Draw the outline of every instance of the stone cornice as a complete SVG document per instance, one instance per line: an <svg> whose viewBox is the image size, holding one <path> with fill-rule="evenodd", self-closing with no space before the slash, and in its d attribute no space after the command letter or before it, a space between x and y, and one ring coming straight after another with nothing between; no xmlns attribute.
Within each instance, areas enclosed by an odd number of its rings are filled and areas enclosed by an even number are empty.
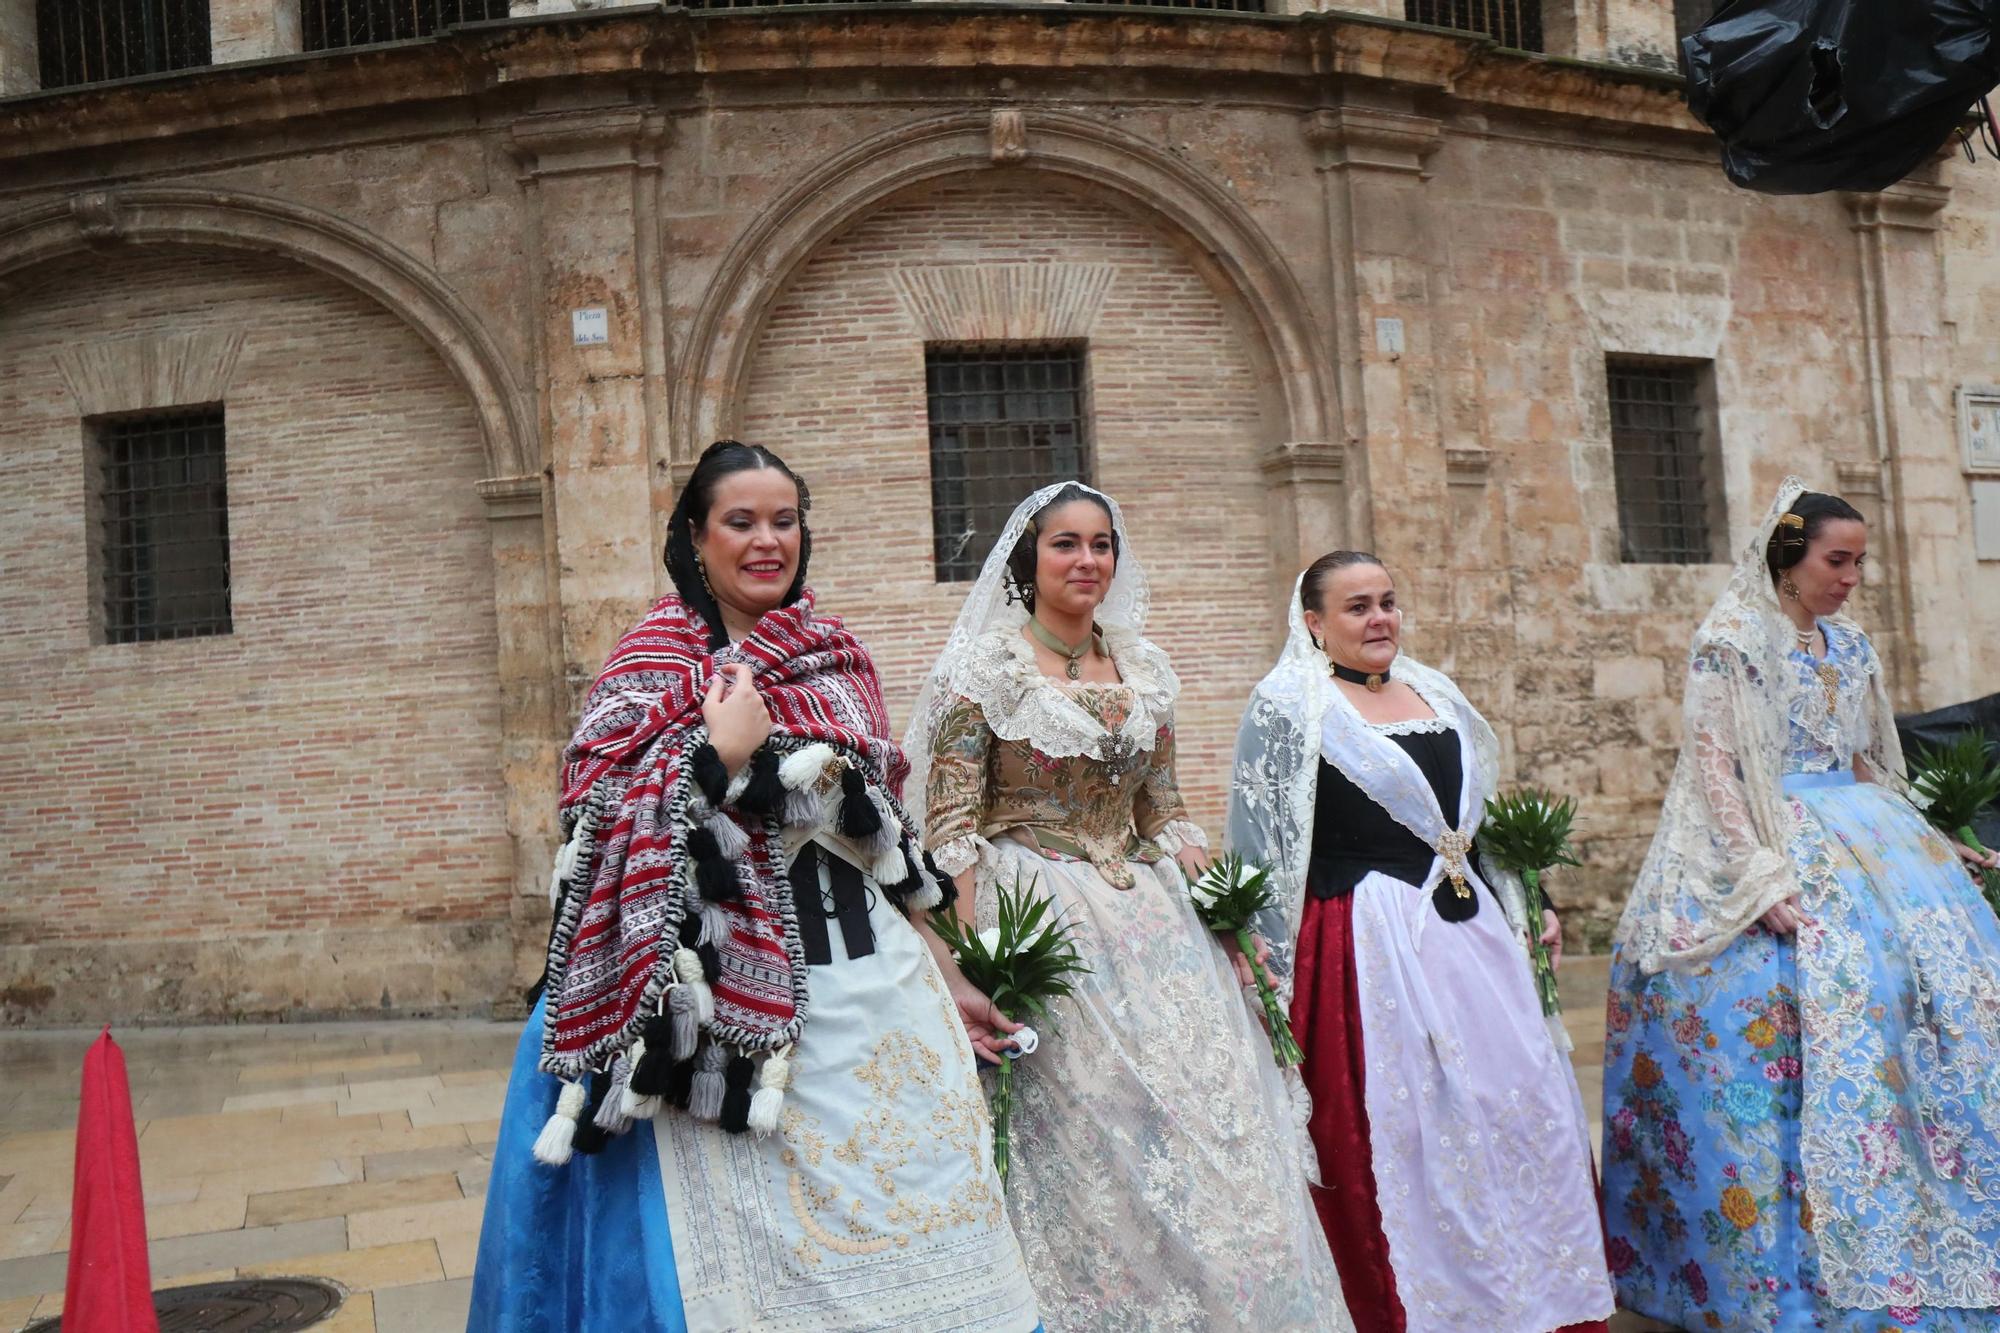
<svg viewBox="0 0 2000 1333"><path fill-rule="evenodd" d="M1424 161L1437 150L1443 130L1438 119L1388 107L1346 104L1310 112L1303 130L1325 166L1421 174Z"/></svg>
<svg viewBox="0 0 2000 1333"><path fill-rule="evenodd" d="M1276 485L1315 484L1338 484L1345 480L1347 451L1344 445L1328 441L1288 441L1266 452L1259 460L1260 470Z"/></svg>
<svg viewBox="0 0 2000 1333"><path fill-rule="evenodd" d="M1159 101L1165 73L1181 77L1188 97L1240 96L1304 111L1324 104L1328 90L1358 81L1476 109L1593 121L1666 132L1705 134L1680 104L1678 81L1650 71L1538 57L1501 49L1484 38L1341 13L1270 16L1071 5L901 4L800 6L702 12L631 7L466 25L428 41L217 66L119 83L0 100L0 161L337 117L464 100L526 111L553 81L602 80L607 98L680 105L719 104L737 84L751 92L809 82L813 91L837 97L853 76L875 81L904 74L933 101L953 100L953 73L972 88L1002 70L1045 90L1087 73L1086 90L1113 96L1127 83Z"/></svg>
<svg viewBox="0 0 2000 1333"><path fill-rule="evenodd" d="M1938 231L1942 225L1942 213L1950 199L1950 187L1937 180L1922 177L1934 173L1934 168L1878 192L1844 194L1853 228L1860 231L1891 230Z"/></svg>
<svg viewBox="0 0 2000 1333"><path fill-rule="evenodd" d="M489 478L476 483L476 491L487 506L488 517L493 520L525 518L539 518L543 512L544 498L544 477L538 473L530 475Z"/></svg>
<svg viewBox="0 0 2000 1333"><path fill-rule="evenodd" d="M668 124L663 114L640 107L626 105L531 115L513 123L510 132L510 147L525 176L542 177L609 170L658 167L658 150L668 137Z"/></svg>

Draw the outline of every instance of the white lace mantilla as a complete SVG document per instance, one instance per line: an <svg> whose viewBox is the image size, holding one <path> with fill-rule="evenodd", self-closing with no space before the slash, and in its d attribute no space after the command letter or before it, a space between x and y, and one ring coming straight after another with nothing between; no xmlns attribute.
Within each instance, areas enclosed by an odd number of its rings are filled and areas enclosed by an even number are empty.
<svg viewBox="0 0 2000 1333"><path fill-rule="evenodd" d="M980 707L987 725L1001 741L1026 741L1051 758L1087 757L1114 762L1151 748L1159 726L1170 722L1180 686L1164 652L1131 629L1114 625L1100 627L1105 648L1135 700L1121 727L1112 732L1076 700L1073 690L1041 671L1033 647L1016 625L992 630L980 637L958 677L958 694Z"/></svg>

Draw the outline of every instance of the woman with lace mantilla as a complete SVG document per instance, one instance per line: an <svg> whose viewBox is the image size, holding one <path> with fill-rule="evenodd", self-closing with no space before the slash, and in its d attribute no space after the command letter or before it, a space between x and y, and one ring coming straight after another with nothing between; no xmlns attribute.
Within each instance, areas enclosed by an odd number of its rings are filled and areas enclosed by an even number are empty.
<svg viewBox="0 0 2000 1333"><path fill-rule="evenodd" d="M1366 1333L1545 1333L1553 1329L1597 1330L1612 1311L1583 1111L1559 1027L1544 1022L1527 961L1523 894L1517 878L1479 865L1474 838L1499 768L1495 733L1448 678L1400 654L1401 609L1389 574L1372 554L1338 550L1303 573L1289 606L1290 638L1278 664L1256 688L1239 732L1228 831L1231 849L1271 868L1282 906L1264 927L1302 1051L1321 1186L1314 1195L1356 1326ZM1534 927L1559 948L1560 934L1552 912Z"/></svg>
<svg viewBox="0 0 2000 1333"><path fill-rule="evenodd" d="M1983 859L1936 834L1905 796L1902 756L1881 666L1866 635L1843 611L1861 576L1869 532L1853 506L1787 479L1693 641L1684 703L1685 737L1658 829L1616 933L1607 1015L1604 1180L1611 1263L1622 1306L1694 1330L1961 1333L2000 1327L2000 928L1962 862Z"/></svg>
<svg viewBox="0 0 2000 1333"><path fill-rule="evenodd" d="M1206 867L1205 836L1188 818L1173 775L1176 677L1160 650L1141 636L1150 594L1114 501L1087 486L1067 482L1029 496L1002 531L918 703L908 743L927 809L926 846L959 887L958 913L991 926L994 884L1028 885L1054 902L1088 968L1036 1053L1018 1064L1009 1207L1050 1330L1350 1330L1333 1266L1306 1197L1302 1143L1268 1044L1238 989L1230 958L1194 915L1185 878Z"/></svg>
<svg viewBox="0 0 2000 1333"><path fill-rule="evenodd" d="M672 518L666 561L675 588L622 638L589 695L566 755L547 987L520 1045L495 1151L468 1326L477 1333L834 1333L1026 1333L1037 1326L1032 1289L1007 1221L974 1052L994 1058L1008 1024L961 975L924 916L941 898L897 795L907 763L892 737L869 652L835 618L819 613L804 582L811 548L806 487L767 449L722 441L706 451L690 474Z"/></svg>

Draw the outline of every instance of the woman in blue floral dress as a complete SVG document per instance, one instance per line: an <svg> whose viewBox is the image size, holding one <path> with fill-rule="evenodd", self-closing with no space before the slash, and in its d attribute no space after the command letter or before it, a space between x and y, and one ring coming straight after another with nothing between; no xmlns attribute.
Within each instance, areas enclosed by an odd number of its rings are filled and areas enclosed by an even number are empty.
<svg viewBox="0 0 2000 1333"><path fill-rule="evenodd" d="M1850 505L1789 480L1694 642L1686 700L1686 740L1654 843L1619 928L1608 1002L1603 1178L1610 1262L1621 1306L1693 1330L1882 1333L2000 1329L2000 927L1961 862L1982 859L1936 834L1909 800L1881 666L1865 634L1841 612L1865 560L1866 527Z"/></svg>

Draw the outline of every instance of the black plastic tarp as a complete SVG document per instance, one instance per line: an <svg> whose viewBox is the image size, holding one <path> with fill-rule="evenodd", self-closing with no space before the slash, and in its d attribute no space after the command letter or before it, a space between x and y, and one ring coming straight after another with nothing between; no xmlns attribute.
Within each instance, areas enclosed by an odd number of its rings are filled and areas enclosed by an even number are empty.
<svg viewBox="0 0 2000 1333"><path fill-rule="evenodd" d="M1724 170L1737 185L1769 193L1814 193L1832 190L1878 190L1897 182L1942 148L1976 101L2000 82L2000 52L1994 39L2000 0L1734 0L1681 42L1690 108L1722 139Z"/></svg>
<svg viewBox="0 0 2000 1333"><path fill-rule="evenodd" d="M1921 750L1950 743L1967 730L1975 731L2000 744L2000 694L1993 694L1974 701L1952 705L1925 713L1897 716L1896 723L1905 753L1906 763L1913 773L1921 767ZM2000 808L1990 805L1975 826L1975 832L1987 847L2000 847Z"/></svg>

